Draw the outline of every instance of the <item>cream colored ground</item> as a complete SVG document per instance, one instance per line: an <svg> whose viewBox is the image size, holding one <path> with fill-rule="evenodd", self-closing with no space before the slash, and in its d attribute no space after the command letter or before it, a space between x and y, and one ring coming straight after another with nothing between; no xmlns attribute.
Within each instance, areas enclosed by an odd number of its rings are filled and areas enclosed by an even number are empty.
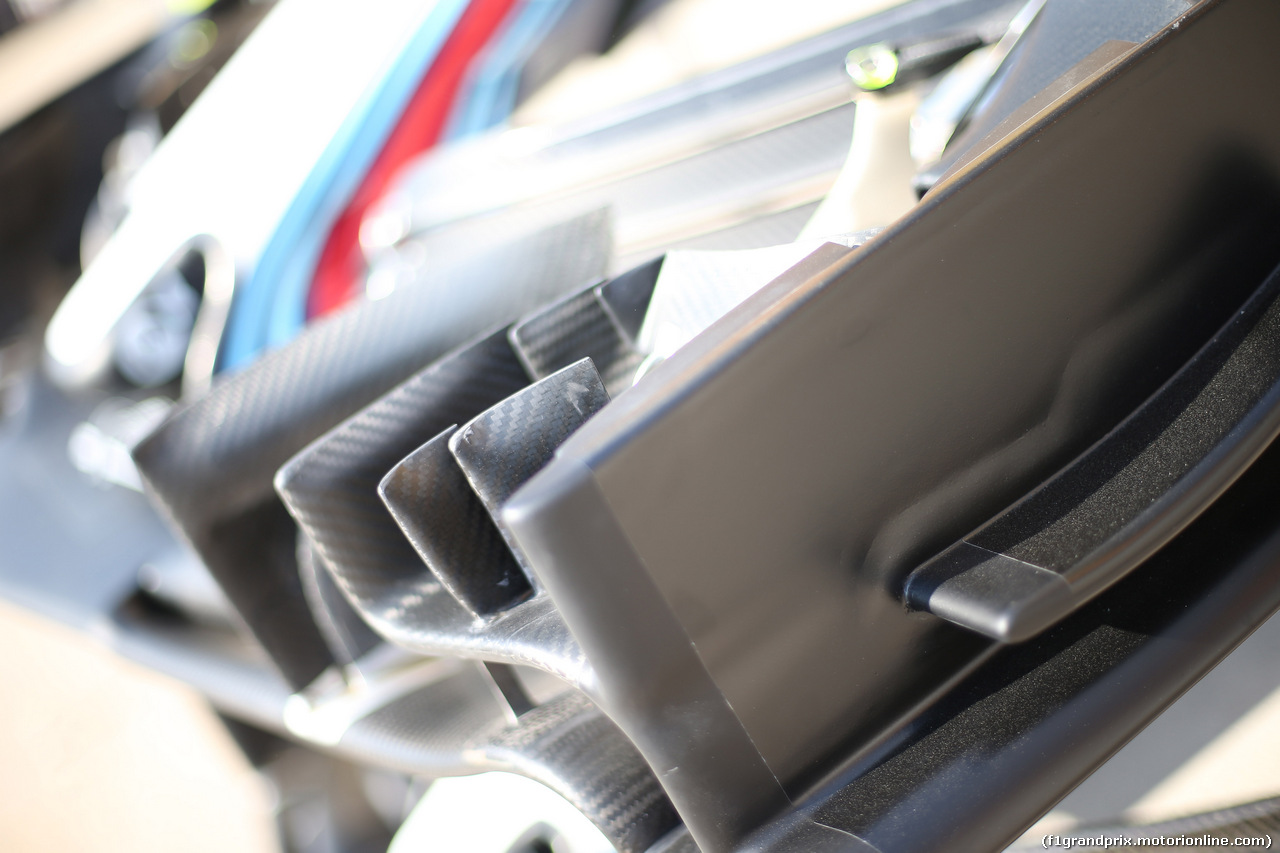
<svg viewBox="0 0 1280 853"><path fill-rule="evenodd" d="M1267 698L1146 795L1128 811L1128 816L1137 821L1153 821L1197 811L1223 808L1280 794L1280 688Z"/></svg>
<svg viewBox="0 0 1280 853"><path fill-rule="evenodd" d="M125 662L85 637L7 604L0 604L0 805L0 849L9 853L197 851L268 853L278 849L270 813L270 794L200 697L183 686Z"/></svg>
<svg viewBox="0 0 1280 853"><path fill-rule="evenodd" d="M272 853L278 850L271 815L271 791L251 769L202 699L188 688L122 660L89 638L0 601L0 775L0 851L47 853L185 851ZM1129 773L1096 782L1114 790L1116 811L1127 810L1131 818L1157 820L1280 794L1280 693L1279 689L1237 719L1158 785L1141 791L1126 790ZM1231 691L1231 677L1274 678L1280 635L1280 618L1264 627L1249 643L1187 696L1188 703ZM1159 721L1114 760L1123 766L1126 755L1145 748L1158 750L1180 737L1178 725L1164 732ZM1071 827L1076 817L1060 809L1045 818L1028 836Z"/></svg>

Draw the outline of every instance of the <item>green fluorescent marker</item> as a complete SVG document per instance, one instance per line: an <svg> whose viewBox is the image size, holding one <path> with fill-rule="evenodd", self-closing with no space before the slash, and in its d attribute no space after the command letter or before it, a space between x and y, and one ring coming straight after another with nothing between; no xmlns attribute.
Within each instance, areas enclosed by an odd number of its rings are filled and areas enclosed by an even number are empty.
<svg viewBox="0 0 1280 853"><path fill-rule="evenodd" d="M846 56L845 65L847 73L856 86L865 91L872 91L885 88L895 81L899 68L899 62L896 52L886 44L881 43L853 49Z"/></svg>

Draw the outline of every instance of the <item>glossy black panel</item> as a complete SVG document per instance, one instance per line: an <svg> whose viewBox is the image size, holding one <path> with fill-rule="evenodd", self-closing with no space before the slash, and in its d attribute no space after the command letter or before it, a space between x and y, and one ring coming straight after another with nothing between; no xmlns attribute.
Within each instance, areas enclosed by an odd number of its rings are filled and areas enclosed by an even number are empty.
<svg viewBox="0 0 1280 853"><path fill-rule="evenodd" d="M1199 353L1129 418L1052 479L979 530L912 573L905 593L909 603L996 639L1019 642L1047 627L1141 563L1200 513L1271 443L1280 425L1280 276L1275 273Z"/></svg>
<svg viewBox="0 0 1280 853"><path fill-rule="evenodd" d="M895 744L851 769L842 781L812 795L809 813L818 820L865 837L885 853L944 850L1000 850L1098 766L1280 607L1280 510L1274 486L1280 476L1280 447L1272 446L1215 505L1147 563L1064 622L1029 642L1005 648L914 724Z"/></svg>

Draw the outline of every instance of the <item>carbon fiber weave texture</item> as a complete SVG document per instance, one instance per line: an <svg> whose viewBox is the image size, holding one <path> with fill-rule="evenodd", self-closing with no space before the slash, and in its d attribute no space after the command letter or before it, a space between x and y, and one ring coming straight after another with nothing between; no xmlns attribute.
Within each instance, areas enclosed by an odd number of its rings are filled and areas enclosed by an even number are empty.
<svg viewBox="0 0 1280 853"><path fill-rule="evenodd" d="M591 360L585 358L503 400L459 429L450 439L449 448L478 496L487 509L519 562L537 588L537 580L501 519L501 505L524 483L548 463L559 445L609 402L609 396Z"/></svg>
<svg viewBox="0 0 1280 853"><path fill-rule="evenodd" d="M494 738L486 748L489 755L557 790L593 821L621 853L642 853L678 824L680 820L649 766L622 732L583 695L573 690L561 698L534 709L520 718L520 725Z"/></svg>
<svg viewBox="0 0 1280 853"><path fill-rule="evenodd" d="M381 639L352 607L339 589L321 557L305 535L298 535L297 540L297 564L306 600L318 629L325 640L335 662L344 666L353 664L379 644Z"/></svg>
<svg viewBox="0 0 1280 853"><path fill-rule="evenodd" d="M275 478L276 491L353 600L366 601L383 593L387 584L422 574L424 565L378 497L379 483L401 460L439 432L471 418L528 384L528 377L510 349L505 327L435 362L316 440L282 467ZM435 508L452 513L455 508L447 504Z"/></svg>
<svg viewBox="0 0 1280 853"><path fill-rule="evenodd" d="M593 360L609 393L615 395L630 387L643 357L624 337L604 305L596 287L592 287L563 299L516 324L511 331L511 342L531 375L540 380L586 357Z"/></svg>
<svg viewBox="0 0 1280 853"><path fill-rule="evenodd" d="M644 853L679 825L679 818L651 769L621 731L581 693L573 689L521 716L515 726L495 724L497 708L491 695L480 689L480 682L461 674L407 695L355 723L342 738L341 747L372 762L412 773L442 773L454 768L505 770L536 779L559 793L591 820L621 853ZM477 713L477 706L486 707L489 713Z"/></svg>
<svg viewBox="0 0 1280 853"><path fill-rule="evenodd" d="M258 363L215 384L209 394L176 413L134 452L139 468L157 504L200 555L280 669L296 687L307 683L332 661L306 609L294 559L268 567L254 555L253 524L243 520L278 504L271 489L273 472L300 449L422 367L482 331L512 321L532 309L600 276L608 265L611 243L608 213L601 210L522 236L494 232L490 246L467 240L452 248L446 234L426 243L431 264L420 281L379 301L367 302L313 326L292 343L263 357ZM227 531L224 520L241 518L243 530Z"/></svg>
<svg viewBox="0 0 1280 853"><path fill-rule="evenodd" d="M457 430L452 426L408 456L389 473L379 489L384 503L416 552L460 603L478 616L489 615L524 598L531 592L532 587L448 449L448 442Z"/></svg>

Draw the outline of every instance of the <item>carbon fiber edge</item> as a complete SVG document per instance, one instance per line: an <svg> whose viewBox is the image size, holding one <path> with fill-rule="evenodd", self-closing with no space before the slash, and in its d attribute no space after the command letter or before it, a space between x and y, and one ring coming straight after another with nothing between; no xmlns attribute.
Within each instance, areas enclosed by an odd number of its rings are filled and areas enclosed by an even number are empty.
<svg viewBox="0 0 1280 853"><path fill-rule="evenodd" d="M448 449L448 442L457 430L453 425L397 464L383 481L378 490L393 518L426 565L463 606L480 618L513 605L529 595L532 587Z"/></svg>
<svg viewBox="0 0 1280 853"><path fill-rule="evenodd" d="M548 463L559 445L609 402L609 396L591 359L584 358L513 395L467 423L449 439L449 448L474 490L494 520L517 560L538 590L538 582L521 551L502 520L501 507L515 491Z"/></svg>
<svg viewBox="0 0 1280 853"><path fill-rule="evenodd" d="M528 311L603 275L609 261L611 237L608 212L598 211L516 238L498 230L491 244L478 249L474 241L453 251L446 230L428 241L432 264L424 279L381 300L364 303L313 326L289 345L266 355L252 367L217 382L208 395L179 411L135 450L135 459L156 505L199 554L286 678L296 687L304 686L333 661L306 607L290 543L288 560L263 562L260 544L267 532L291 539L271 487L273 472L306 445L428 363L487 328L511 322Z"/></svg>

